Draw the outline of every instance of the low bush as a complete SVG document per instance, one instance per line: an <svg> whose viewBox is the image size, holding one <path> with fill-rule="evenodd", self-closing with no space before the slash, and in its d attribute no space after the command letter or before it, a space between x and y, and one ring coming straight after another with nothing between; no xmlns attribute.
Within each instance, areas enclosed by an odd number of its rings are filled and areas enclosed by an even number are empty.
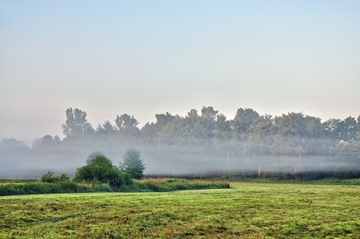
<svg viewBox="0 0 360 239"><path fill-rule="evenodd" d="M37 194L58 193L62 193L85 192L91 192L96 191L90 186L85 184L81 184L69 181L65 182L49 183L36 182L21 184L10 184L0 185L0 196L16 195L31 194Z"/></svg>
<svg viewBox="0 0 360 239"><path fill-rule="evenodd" d="M101 192L113 192L113 190L111 186L109 184L97 182L94 182L92 185L94 191Z"/></svg>
<svg viewBox="0 0 360 239"><path fill-rule="evenodd" d="M66 182L70 181L70 178L65 174L63 174L59 176L54 176L54 172L49 171L41 177L41 181L45 183L53 183L62 182Z"/></svg>
<svg viewBox="0 0 360 239"><path fill-rule="evenodd" d="M88 159L86 165L77 169L74 179L75 182L79 182L84 181L89 183L94 182L106 183L111 187L113 191L119 191L122 186L127 185L131 185L132 181L131 176L125 171L118 168L113 165L111 160L105 156L101 154L91 154Z"/></svg>

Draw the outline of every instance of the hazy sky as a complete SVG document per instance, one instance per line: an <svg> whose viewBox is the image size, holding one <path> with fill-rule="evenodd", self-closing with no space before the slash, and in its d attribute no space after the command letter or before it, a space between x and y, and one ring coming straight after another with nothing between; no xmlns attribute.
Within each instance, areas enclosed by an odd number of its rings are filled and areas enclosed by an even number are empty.
<svg viewBox="0 0 360 239"><path fill-rule="evenodd" d="M124 113L134 115L141 125L155 121L155 114L168 112L184 116L192 108L200 110L203 106L212 106L232 120L238 108L252 108L262 114L268 113L276 115L293 111L319 117L323 119L357 117L360 113L360 1L339 0L245 1L93 1L35 1L0 0L0 139L14 137L31 145L34 138L39 138L47 134L63 136L60 125L65 121L65 110L70 107L78 108L87 112L89 122L95 126Z"/></svg>

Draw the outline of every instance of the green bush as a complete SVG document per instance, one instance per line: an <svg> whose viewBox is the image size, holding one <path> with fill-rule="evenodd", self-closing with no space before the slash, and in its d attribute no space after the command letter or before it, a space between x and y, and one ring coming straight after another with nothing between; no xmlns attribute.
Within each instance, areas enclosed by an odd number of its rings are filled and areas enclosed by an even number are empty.
<svg viewBox="0 0 360 239"><path fill-rule="evenodd" d="M109 170L107 173L106 177L109 184L112 188L118 190L124 185L129 185L133 183L131 178L129 174L126 172L118 169L114 167L113 170Z"/></svg>
<svg viewBox="0 0 360 239"><path fill-rule="evenodd" d="M62 176L54 176L54 172L49 171L41 177L41 181L45 183L50 183L65 182L70 181L70 178L65 174L60 175Z"/></svg>
<svg viewBox="0 0 360 239"><path fill-rule="evenodd" d="M131 178L129 174L119 169L112 164L112 161L102 154L96 154L92 153L89 157L87 161L87 165L81 167L76 170L76 174L73 181L79 182L83 181L88 182L94 182L106 183L114 190L120 190L121 186L133 184Z"/></svg>
<svg viewBox="0 0 360 239"><path fill-rule="evenodd" d="M107 180L107 176L109 173L109 171L112 171L114 167L110 159L103 155L97 155L93 158L88 158L87 163L88 164L84 166L77 169L76 172L74 179L76 181L83 181L90 182L94 180L97 180L101 182L106 182Z"/></svg>
<svg viewBox="0 0 360 239"><path fill-rule="evenodd" d="M95 190L86 185L68 181L64 182L50 183L34 182L22 184L10 184L0 185L0 196L16 195L31 194L36 194L57 193L61 193L84 192L91 192Z"/></svg>
<svg viewBox="0 0 360 239"><path fill-rule="evenodd" d="M93 186L92 184L94 191L101 192L111 192L113 191L112 187L108 184L104 183L102 183L96 182L98 183L93 183Z"/></svg>

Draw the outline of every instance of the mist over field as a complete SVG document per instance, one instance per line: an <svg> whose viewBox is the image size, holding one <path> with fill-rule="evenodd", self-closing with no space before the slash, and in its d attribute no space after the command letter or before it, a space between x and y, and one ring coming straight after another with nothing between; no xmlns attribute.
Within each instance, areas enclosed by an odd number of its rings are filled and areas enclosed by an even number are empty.
<svg viewBox="0 0 360 239"><path fill-rule="evenodd" d="M205 177L215 176L228 177L275 177L287 179L315 179L330 176L349 178L360 176L360 118L332 119L322 122L320 118L292 112L279 116L261 115L252 109L239 108L234 118L230 120L213 108L204 106L199 113L194 108L184 116L173 115L169 113L156 114L156 123L148 123L139 129L136 118L127 114L117 116L114 123L106 121L94 128L87 120L87 115L85 111L70 108L66 110L66 118L61 127L65 136L63 140L56 136L46 135L39 139L35 139L31 148L24 143L15 139L4 139L0 145L0 178L38 178L49 170L58 174L65 173L71 176L75 173L76 168L84 165L88 155L96 151L101 152L111 159L114 165L119 165L127 148L134 147L140 151L145 167L145 176L174 176Z"/></svg>

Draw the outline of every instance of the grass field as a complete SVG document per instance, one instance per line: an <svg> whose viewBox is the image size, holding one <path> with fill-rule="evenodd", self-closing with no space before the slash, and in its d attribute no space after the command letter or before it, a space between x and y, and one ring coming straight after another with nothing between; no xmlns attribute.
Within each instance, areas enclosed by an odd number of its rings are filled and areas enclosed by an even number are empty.
<svg viewBox="0 0 360 239"><path fill-rule="evenodd" d="M232 183L230 189L183 191L163 193L97 193L32 195L0 197L0 238L360 238L360 186L288 184Z"/></svg>

